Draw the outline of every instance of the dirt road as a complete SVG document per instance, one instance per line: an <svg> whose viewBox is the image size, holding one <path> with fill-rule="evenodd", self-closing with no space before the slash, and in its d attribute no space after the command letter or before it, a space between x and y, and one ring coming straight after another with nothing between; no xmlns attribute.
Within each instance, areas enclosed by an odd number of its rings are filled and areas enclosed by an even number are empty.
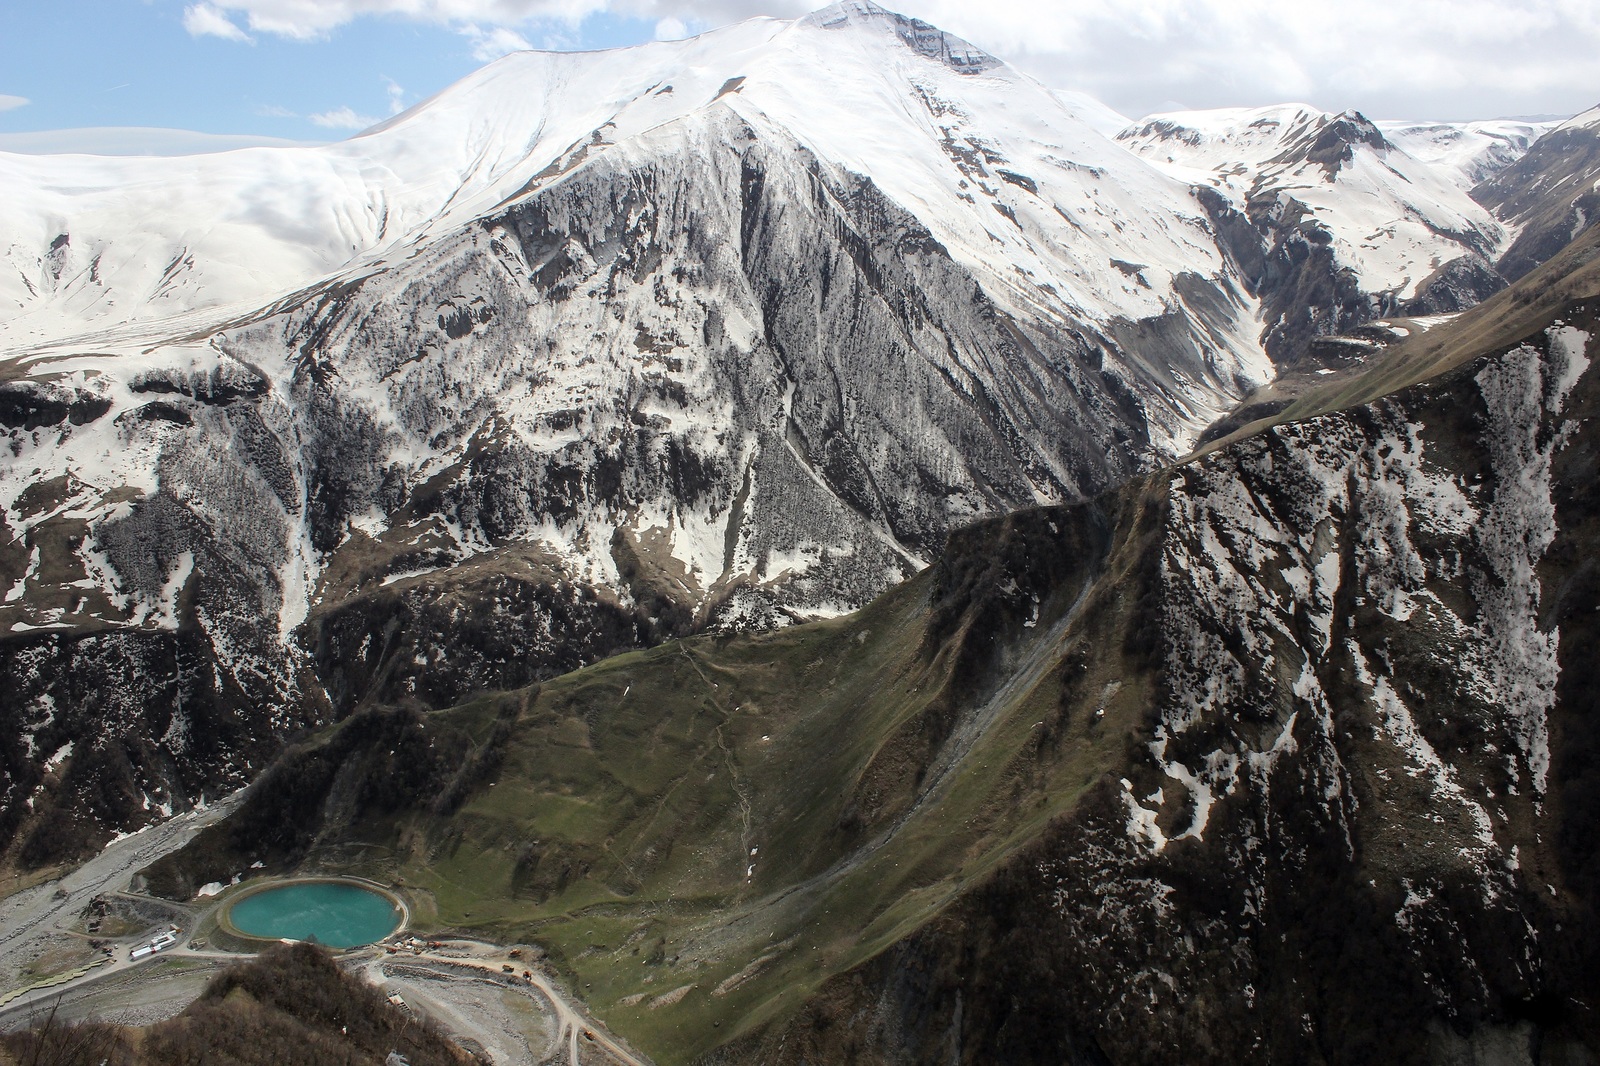
<svg viewBox="0 0 1600 1066"><path fill-rule="evenodd" d="M212 973L247 956L212 950L196 951L183 946L209 905L174 905L174 913L185 914L179 946L134 963L122 944L110 958L88 954L86 937L75 929L93 896L125 893L135 872L186 844L202 828L226 816L237 803L237 795L198 812L180 816L109 844L98 856L71 873L0 900L0 1020L0 1030L23 1026L54 1002L72 1019L92 1017L143 1025L180 1012L194 998ZM441 981L411 991L430 1001L443 1022L467 1039L488 1028L498 1034L496 1049L508 1063L530 1057L559 1062L563 1049L569 1066L599 1066L607 1061L627 1066L650 1066L649 1062L622 1045L550 980L501 946L478 941L451 940L447 949L389 954L375 945L369 953L343 956L342 964L365 969L376 984L389 984L388 968L427 966ZM89 967L79 974L69 967L56 984L30 988L25 968L65 944L78 950ZM499 1000L509 993L530 1000L520 1020ZM542 1055L529 1042L545 1044Z"/></svg>
<svg viewBox="0 0 1600 1066"><path fill-rule="evenodd" d="M570 1066L583 1066L583 1050L587 1044L623 1066L650 1066L649 1062L616 1041L578 1004L571 1000L546 976L519 959L511 958L503 947L482 942L457 942L463 950L431 950L416 954L405 952L379 960L385 964L410 965L425 962L459 971L459 980L486 981L495 986L537 994L545 1001L554 1020L555 1045L566 1042ZM503 970L508 965L514 971L509 974ZM521 976L525 971L530 975L525 979ZM595 1056L590 1054L591 1065Z"/></svg>

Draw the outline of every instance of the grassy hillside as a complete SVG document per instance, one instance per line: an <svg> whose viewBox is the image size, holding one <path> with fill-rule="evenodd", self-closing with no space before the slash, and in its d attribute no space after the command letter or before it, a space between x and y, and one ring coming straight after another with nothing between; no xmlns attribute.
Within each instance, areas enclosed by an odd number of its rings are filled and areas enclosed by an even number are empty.
<svg viewBox="0 0 1600 1066"><path fill-rule="evenodd" d="M1159 518L1135 491L1113 505L1029 511L958 534L942 563L853 616L756 636L689 640L615 658L533 689L422 717L373 711L297 749L261 782L245 812L148 874L153 886L177 895L256 861L331 866L403 883L417 899L420 923L543 944L610 1024L665 1061L683 1061L786 1012L831 976L857 965L922 925L1122 762L1149 693L1142 647L1092 648L1104 633L1136 632ZM373 802L374 782L394 783L396 762L410 768L401 793ZM448 782L475 764L471 789L456 806Z"/></svg>

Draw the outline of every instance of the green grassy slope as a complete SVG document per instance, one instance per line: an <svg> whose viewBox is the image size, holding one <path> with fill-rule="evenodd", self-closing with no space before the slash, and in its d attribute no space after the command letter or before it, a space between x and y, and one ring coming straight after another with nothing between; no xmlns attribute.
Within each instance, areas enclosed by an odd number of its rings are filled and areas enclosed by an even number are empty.
<svg viewBox="0 0 1600 1066"><path fill-rule="evenodd" d="M280 864L327 865L403 883L417 900L419 923L542 944L608 1023L663 1062L684 1061L793 1009L818 986L916 930L1120 764L1147 699L1139 647L1090 648L1094 635L1136 631L1157 517L1085 506L1021 512L957 535L944 561L855 615L764 635L682 641L611 659L533 689L378 728L362 718L294 750L242 814L151 873L152 884L178 894L259 856ZM403 802L373 798L376 780L393 782L396 758L411 768ZM459 807L440 799L475 760L482 764ZM1147 506L1137 491L1116 497L1125 512ZM287 838L262 826L295 823ZM1104 695L1099 715L1081 709Z"/></svg>

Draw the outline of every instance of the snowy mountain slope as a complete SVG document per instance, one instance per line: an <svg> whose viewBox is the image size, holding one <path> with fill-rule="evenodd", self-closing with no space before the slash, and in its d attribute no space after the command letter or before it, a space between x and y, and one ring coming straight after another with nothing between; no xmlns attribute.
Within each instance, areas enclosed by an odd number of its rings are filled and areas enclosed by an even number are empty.
<svg viewBox="0 0 1600 1066"><path fill-rule="evenodd" d="M1504 250L1496 266L1509 279L1521 278L1552 257L1600 217L1600 107L1569 119L1545 135L1519 161L1495 174L1473 190L1473 197L1495 213L1516 236L1514 243Z"/></svg>
<svg viewBox="0 0 1600 1066"><path fill-rule="evenodd" d="M1266 108L1187 112L1152 116L1124 130L1118 139L1137 155L1192 186L1262 300L1266 346L1279 360L1297 357L1311 335L1332 332L1381 315L1461 310L1502 285L1488 262L1506 240L1505 230L1442 171L1419 161L1392 145L1370 121L1355 113L1333 115L1292 104Z"/></svg>
<svg viewBox="0 0 1600 1066"><path fill-rule="evenodd" d="M173 160L0 156L0 231L8 235L0 293L5 349L17 351L67 337L198 309L210 311L213 328L359 261L402 258L406 249L478 216L532 181L646 130L693 113L723 93L734 110L767 112L821 156L873 179L958 253L981 258L1010 285L1020 269L1040 275L1024 291L1066 282L1061 299L1102 319L1146 317L1172 290L1152 280L1104 286L1108 257L1147 265L1163 274L1215 271L1219 262L1202 222L1170 185L1125 161L1036 83L940 31L858 2L791 24L762 18L688 40L589 54L519 53L503 59L404 114L348 141L318 148L255 150ZM929 63L916 46L900 47L900 33L926 35L962 52L948 63ZM1054 237L1065 210L1097 241L1074 259L1084 236ZM938 94L952 80L963 85L960 108ZM1258 376L1265 368L1248 350L1239 355ZM1014 163L994 149L1001 144L1021 152ZM1024 219L993 216L1021 207Z"/></svg>
<svg viewBox="0 0 1600 1066"><path fill-rule="evenodd" d="M1488 120L1462 123L1382 122L1375 123L1388 141L1414 159L1428 164L1446 173L1458 188L1468 191L1523 157L1537 140L1561 123L1512 120Z"/></svg>
<svg viewBox="0 0 1600 1066"><path fill-rule="evenodd" d="M1136 166L1039 84L964 44L866 3L849 3L809 17L782 36L729 103L745 117L768 116L824 159L869 177L891 199L921 220L961 264L987 275L985 288L1016 309L1048 313L1063 306L1098 323L1156 317L1172 309L1177 275L1221 276L1225 267L1208 227L1180 188L1147 167ZM1218 355L1224 372L1266 376L1271 371L1248 340L1234 337ZM920 47L900 47L902 34L936 34L951 53L973 57L981 66L930 62ZM1112 259L1141 266L1133 273L1112 269ZM862 80L857 72L876 68L880 76Z"/></svg>
<svg viewBox="0 0 1600 1066"><path fill-rule="evenodd" d="M214 323L252 311L341 269L367 253L397 249L468 221L507 197L623 111L635 131L683 112L682 98L650 95L668 72L701 72L687 87L696 106L715 91L718 63L734 63L781 31L783 23L758 19L689 41L592 54L522 53L490 66L393 119L342 143L311 148L266 148L180 158L39 157L0 154L0 232L5 234L0 290L4 351L200 309Z"/></svg>
<svg viewBox="0 0 1600 1066"><path fill-rule="evenodd" d="M1130 124L1130 119L1087 93L1062 89L1054 89L1052 94L1079 119L1104 136L1112 139Z"/></svg>
<svg viewBox="0 0 1600 1066"><path fill-rule="evenodd" d="M66 229L30 303L4 327L11 346L0 402L12 456L0 470L1 533L0 670L22 696L7 770L14 799L66 738L100 737L74 758L121 769L112 826L242 777L274 737L372 698L443 702L557 673L604 654L708 625L749 626L846 611L922 566L953 527L990 513L1093 493L1188 446L1196 431L1272 370L1256 341L1256 308L1185 188L1098 135L1039 85L932 27L855 2L789 24L762 19L687 42L593 55L513 55L393 121L339 147L178 161L192 213L134 216L128 197L161 198L153 164L135 160L128 190L90 188L114 163L60 159L66 193L36 172L29 195L80 212L67 227L34 220L35 243ZM147 245L193 251L151 300ZM270 212L247 177L263 172L279 183ZM249 308L250 273L280 296Z"/></svg>

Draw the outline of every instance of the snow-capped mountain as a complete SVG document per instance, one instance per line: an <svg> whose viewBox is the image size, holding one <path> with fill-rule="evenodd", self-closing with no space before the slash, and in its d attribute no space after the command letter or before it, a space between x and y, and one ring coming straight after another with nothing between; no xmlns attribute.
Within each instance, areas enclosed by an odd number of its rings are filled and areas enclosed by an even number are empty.
<svg viewBox="0 0 1600 1066"><path fill-rule="evenodd" d="M290 732L370 702L440 704L566 671L602 655L699 629L758 627L846 612L926 565L954 527L1023 506L1084 498L1184 453L1207 425L1317 334L1388 312L1457 309L1500 283L1485 263L1504 231L1448 180L1394 148L1364 119L1288 110L1152 121L1112 142L1105 110L1049 90L964 41L861 0L792 21L758 19L688 40L592 54L515 53L347 143L158 159L0 156L0 419L10 454L0 467L0 683L7 685L3 836L14 834L46 772L95 782L98 825L121 827L248 777Z"/></svg>
<svg viewBox="0 0 1600 1066"><path fill-rule="evenodd" d="M486 68L405 113L350 140L327 146L230 152L184 158L115 159L0 155L0 231L7 235L0 307L5 307L5 349L23 349L93 330L153 322L147 336L161 339L175 317L206 330L324 278L377 250L402 248L464 224L503 201L626 109L634 132L682 113L681 97L649 95L667 72L701 72L695 83L684 87L709 99L719 63L734 62L769 39L782 24L759 20L690 41L591 55L522 54Z"/></svg>
<svg viewBox="0 0 1600 1066"><path fill-rule="evenodd" d="M90 855L106 838L255 780L229 816L139 874L138 888L181 901L240 872L345 868L438 893L421 914L438 926L540 931L571 979L663 1062L1590 1062L1600 966L1600 741L1589 723L1600 598L1595 566L1600 230L1591 226L1600 112L1564 125L1466 197L1462 142L1431 141L1439 161L1409 155L1363 117L1292 107L1155 117L1106 139L1112 117L927 24L851 0L791 23L763 18L687 41L591 55L515 54L349 143L177 160L0 159L6 288L0 347L0 870L32 872ZM1178 462L1205 425L1328 333L1386 314L1460 309L1504 283L1489 263L1515 238L1548 261L1505 293L1296 399L1325 408ZM731 632L844 614L778 634Z"/></svg>
<svg viewBox="0 0 1600 1066"><path fill-rule="evenodd" d="M1104 126L1106 112L1072 96L1070 105L967 43L864 2L843 4L796 23L761 18L692 39L599 53L521 53L508 57L405 113L337 146L222 153L179 160L0 156L7 266L3 291L6 350L32 349L71 335L182 316L182 328L214 327L348 267L370 268L487 213L536 181L543 186L578 163L722 105L726 110L778 126L831 164L867 176L960 258L1027 302L1066 303L1102 320L1160 314L1173 287L1154 276L1219 268L1207 232L1172 186L1122 158L1077 115ZM1106 255L1142 264L1146 281L1104 283ZM1082 225L1058 234L1063 212Z"/></svg>
<svg viewBox="0 0 1600 1066"><path fill-rule="evenodd" d="M1360 113L1328 114L1300 104L1261 108L1237 108L1150 116L1123 131L1118 139L1138 156L1191 185L1261 300L1267 349L1279 360L1296 359L1310 337L1386 315L1456 311L1471 305L1503 285L1489 263L1507 239L1505 229L1442 170L1407 155Z"/></svg>
<svg viewBox="0 0 1600 1066"><path fill-rule="evenodd" d="M1200 429L1273 370L1258 342L1257 308L1186 188L1097 133L1051 92L965 42L867 3L848 2L791 23L762 18L694 39L599 54L513 54L384 125L335 147L270 149L160 161L6 156L1 197L9 243L0 408L12 454L0 472L3 674L18 687L10 798L72 736L129 738L117 757L134 807L216 786L287 730L372 698L441 701L562 671L599 655L705 625L757 625L848 610L925 564L953 526L1022 505L1083 497L1186 448Z"/></svg>
<svg viewBox="0 0 1600 1066"><path fill-rule="evenodd" d="M1474 188L1472 196L1491 210L1515 235L1515 240L1504 251L1496 265L1504 277L1513 280L1524 276L1552 257L1600 217L1600 106L1560 124L1532 146L1522 158Z"/></svg>
<svg viewBox="0 0 1600 1066"><path fill-rule="evenodd" d="M1468 191L1522 158L1536 141L1561 123L1554 121L1540 122L1505 119L1457 123L1389 122L1376 123L1388 141L1414 159L1424 162L1446 173L1459 188Z"/></svg>

